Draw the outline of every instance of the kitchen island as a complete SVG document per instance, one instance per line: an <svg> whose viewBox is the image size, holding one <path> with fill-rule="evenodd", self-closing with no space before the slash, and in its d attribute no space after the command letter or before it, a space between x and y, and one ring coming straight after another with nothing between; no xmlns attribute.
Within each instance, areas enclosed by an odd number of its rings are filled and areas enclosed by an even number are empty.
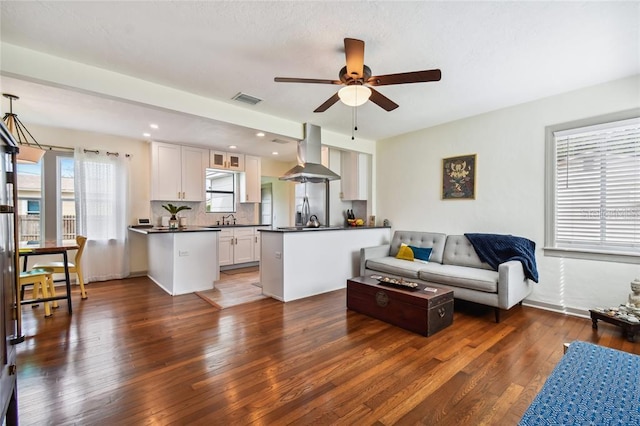
<svg viewBox="0 0 640 426"><path fill-rule="evenodd" d="M164 227L129 227L129 231L147 235L148 257L148 277L168 293L172 295L177 295L213 289L215 281L219 279L218 249L219 245L219 228L200 227L195 226L175 229L171 229Z"/></svg>
<svg viewBox="0 0 640 426"><path fill-rule="evenodd" d="M345 288L347 279L359 275L360 248L390 243L391 227L353 227L349 228L337 227L314 228L292 227L270 230L261 230L261 247L260 280L264 295L286 302L335 290Z"/></svg>

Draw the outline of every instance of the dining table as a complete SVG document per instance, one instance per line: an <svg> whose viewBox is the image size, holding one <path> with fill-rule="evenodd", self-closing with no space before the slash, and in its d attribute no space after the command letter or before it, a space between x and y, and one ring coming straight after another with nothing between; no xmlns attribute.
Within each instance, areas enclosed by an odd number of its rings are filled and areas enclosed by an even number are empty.
<svg viewBox="0 0 640 426"><path fill-rule="evenodd" d="M29 258L33 256L50 255L60 255L62 256L65 273L66 294L53 297L21 300L20 305L42 303L57 300L67 300L68 313L72 314L71 288L68 261L68 251L80 249L75 240L64 240L62 241L55 241L35 242L32 241L19 243L18 251L19 257L23 259L22 266L22 272L27 271ZM17 320L16 337L11 340L13 344L19 343L25 341L25 336L22 331L22 320L21 309L18 309L19 314ZM19 287L16 291L22 291Z"/></svg>
<svg viewBox="0 0 640 426"><path fill-rule="evenodd" d="M22 266L22 272L27 271L29 258L33 256L50 255L61 255L63 260L66 290L66 294L58 296L45 298L22 300L20 304L31 304L56 300L67 300L68 312L70 315L72 311L71 289L68 256L68 251L75 250L79 248L75 240L64 240L62 241L46 241L42 243L34 243L32 242L20 243L19 248L19 256L23 259Z"/></svg>

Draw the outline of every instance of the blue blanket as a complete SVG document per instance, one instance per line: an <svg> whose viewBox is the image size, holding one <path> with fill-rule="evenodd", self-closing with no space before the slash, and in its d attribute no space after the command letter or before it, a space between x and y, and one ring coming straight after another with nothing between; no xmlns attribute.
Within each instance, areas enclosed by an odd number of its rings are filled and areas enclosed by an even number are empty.
<svg viewBox="0 0 640 426"><path fill-rule="evenodd" d="M473 246L477 254L482 261L487 263L497 272L499 264L512 260L521 261L525 276L537 283L538 281L538 275L535 254L535 242L525 238L509 235L489 234L468 233L464 234Z"/></svg>

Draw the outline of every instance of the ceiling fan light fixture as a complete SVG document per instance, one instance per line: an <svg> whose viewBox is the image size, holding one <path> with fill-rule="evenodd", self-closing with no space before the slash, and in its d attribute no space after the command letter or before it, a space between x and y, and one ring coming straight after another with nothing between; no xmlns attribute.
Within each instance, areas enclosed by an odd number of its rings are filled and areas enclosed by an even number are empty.
<svg viewBox="0 0 640 426"><path fill-rule="evenodd" d="M361 85L350 85L342 88L338 91L338 95L341 101L345 104L349 106L355 107L359 106L363 104L368 100L372 93L371 89L365 86Z"/></svg>

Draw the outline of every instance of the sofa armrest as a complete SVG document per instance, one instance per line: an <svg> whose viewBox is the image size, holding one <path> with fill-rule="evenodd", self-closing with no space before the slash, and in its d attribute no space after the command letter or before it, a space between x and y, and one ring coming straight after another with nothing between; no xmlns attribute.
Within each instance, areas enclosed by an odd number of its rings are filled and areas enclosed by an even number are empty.
<svg viewBox="0 0 640 426"><path fill-rule="evenodd" d="M520 261L509 261L499 265L498 271L499 275L498 282L498 297L499 308L504 309L509 309L520 302L530 294L531 290L531 284L524 274L524 270Z"/></svg>
<svg viewBox="0 0 640 426"><path fill-rule="evenodd" d="M370 247L361 248L360 253L360 276L364 276L366 267L366 260L374 258L380 258L384 257L389 256L390 250L390 244L383 245Z"/></svg>

